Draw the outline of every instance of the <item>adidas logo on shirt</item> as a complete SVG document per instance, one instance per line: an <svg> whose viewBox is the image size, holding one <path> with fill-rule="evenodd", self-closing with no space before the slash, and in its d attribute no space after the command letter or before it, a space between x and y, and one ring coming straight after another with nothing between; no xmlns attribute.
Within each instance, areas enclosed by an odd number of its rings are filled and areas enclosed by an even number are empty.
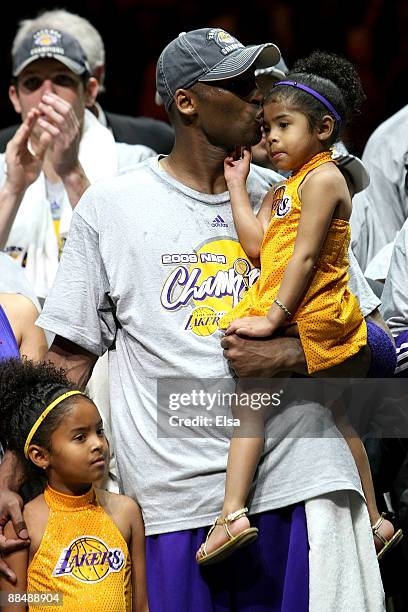
<svg viewBox="0 0 408 612"><path fill-rule="evenodd" d="M212 227L228 227L228 225L221 216L222 215L217 215L213 220L211 224Z"/></svg>

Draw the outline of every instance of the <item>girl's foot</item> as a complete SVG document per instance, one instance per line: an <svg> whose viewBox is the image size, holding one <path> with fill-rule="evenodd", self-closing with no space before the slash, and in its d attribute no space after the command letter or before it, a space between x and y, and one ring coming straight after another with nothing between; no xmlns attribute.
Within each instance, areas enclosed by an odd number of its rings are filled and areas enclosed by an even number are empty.
<svg viewBox="0 0 408 612"><path fill-rule="evenodd" d="M204 552L201 547L197 552L196 559L198 561L205 556L205 552L209 555L229 541L230 539L227 534L222 522L223 516L219 516L218 521L219 521L212 530L207 538ZM250 522L246 516L243 516L227 524L228 529L233 537L242 532L250 527Z"/></svg>

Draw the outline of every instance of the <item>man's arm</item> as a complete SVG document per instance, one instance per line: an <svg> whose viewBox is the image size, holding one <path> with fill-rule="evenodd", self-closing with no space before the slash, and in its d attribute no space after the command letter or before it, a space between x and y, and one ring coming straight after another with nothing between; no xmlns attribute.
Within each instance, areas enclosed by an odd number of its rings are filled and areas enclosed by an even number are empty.
<svg viewBox="0 0 408 612"><path fill-rule="evenodd" d="M12 595L18 593L25 592L27 584L27 571L29 554L29 550L26 546L24 549L6 553L6 558L9 569L12 573L14 578L12 582L1 578L1 571L0 574L0 593ZM24 603L18 605L13 602L8 605L3 604L1 608L2 612L23 612L27 609ZM17 536L11 521L5 527L4 532L9 541L15 540ZM5 560L2 562L5 564Z"/></svg>
<svg viewBox="0 0 408 612"><path fill-rule="evenodd" d="M14 453L7 451L0 465L0 554L8 554L26 547L29 545L28 532L23 518L22 511L23 502L20 496L15 493L20 487L25 478L25 472L23 463ZM17 580L15 574L9 567L4 559L0 559L0 574L13 583ZM16 538L7 537L3 532L3 528L10 519L14 528L14 532L20 537Z"/></svg>
<svg viewBox="0 0 408 612"><path fill-rule="evenodd" d="M25 475L24 462L14 453L7 450L0 464L0 489L4 488L13 491L18 491L25 479Z"/></svg>
<svg viewBox="0 0 408 612"><path fill-rule="evenodd" d="M273 338L249 338L241 337L235 334L222 337L221 344L224 356L230 363L237 375L241 377L269 378L275 376L280 372L292 372L307 375L306 361L300 339L283 337Z"/></svg>
<svg viewBox="0 0 408 612"><path fill-rule="evenodd" d="M48 352L45 357L45 361L51 361L56 367L64 369L69 379L75 384L84 389L89 380L98 357L72 342L57 335L54 340Z"/></svg>
<svg viewBox="0 0 408 612"><path fill-rule="evenodd" d="M293 372L299 374L307 375L307 369L305 355L300 340L292 337L262 338L257 339L241 337L235 334L222 337L221 345L224 350L224 357L230 362L233 369L239 377L269 378L281 372ZM355 365L358 370L362 370L367 373L370 367L370 362L374 359L378 350L384 351L383 345L377 347L375 337L371 336L367 351L361 352L356 358ZM372 314L367 317L388 334L391 343L392 338L386 324L376 308ZM333 377L350 376L349 364L345 362L343 375L341 368L343 364L337 365ZM330 370L325 370L327 376Z"/></svg>

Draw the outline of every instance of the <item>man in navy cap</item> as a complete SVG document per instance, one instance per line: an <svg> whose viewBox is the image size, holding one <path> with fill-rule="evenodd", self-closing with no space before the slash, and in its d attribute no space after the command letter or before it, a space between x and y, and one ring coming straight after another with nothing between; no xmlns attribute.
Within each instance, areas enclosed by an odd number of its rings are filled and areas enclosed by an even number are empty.
<svg viewBox="0 0 408 612"><path fill-rule="evenodd" d="M117 174L119 169L133 165L153 154L153 150L140 146L129 147L115 143L113 137L86 108L94 103L98 89L98 82L91 74L86 56L78 41L68 33L57 28L48 27L28 31L13 49L12 60L13 73L9 96L16 112L21 115L23 123L9 143L5 155L0 155L0 248L14 257L22 266L38 297L45 299L54 279L62 247L67 235L73 208L91 182Z"/></svg>
<svg viewBox="0 0 408 612"><path fill-rule="evenodd" d="M113 430L121 488L138 499L143 511L147 537L147 575L150 611L157 612L255 611L316 612L383 611L383 595L367 512L361 495L358 475L347 445L334 426L329 411L317 404L287 406L288 427L271 422L250 504L251 522L261 530L257 542L215 568L199 569L194 556L218 510L223 496L229 430L199 398L234 389L228 358L240 375L268 378L281 371L305 372L304 356L297 338L280 338L257 341L229 337L223 339L224 359L217 324L220 315L231 308L260 274L238 243L223 171L224 158L236 149L255 145L261 139L262 96L256 86L254 71L278 62L280 53L273 43L245 46L221 28L205 28L181 34L164 49L157 64L157 90L168 112L177 137L170 156L148 159L132 173L89 188L76 208L54 288L47 300L38 325L57 334L47 358L64 367L75 381L85 384L98 357L108 350ZM269 186L282 178L273 172L253 165L247 183L251 204L258 206ZM361 284L359 294L365 314L374 308L369 291ZM217 406L219 417L228 416L228 406Z"/></svg>

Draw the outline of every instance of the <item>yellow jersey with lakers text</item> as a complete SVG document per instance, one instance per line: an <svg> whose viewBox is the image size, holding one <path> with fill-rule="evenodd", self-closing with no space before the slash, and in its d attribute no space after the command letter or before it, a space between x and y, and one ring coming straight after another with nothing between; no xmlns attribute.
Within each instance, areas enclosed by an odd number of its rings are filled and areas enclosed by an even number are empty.
<svg viewBox="0 0 408 612"><path fill-rule="evenodd" d="M348 287L349 273L348 249L350 241L350 226L348 221L340 219L333 219L330 226L311 281L303 299L292 319L297 322L299 333L306 358L309 374L337 365L358 352L367 342L366 326L357 300ZM220 328L226 328L234 319L246 316L263 316L267 313L277 295L287 265L293 254L297 231L301 213L301 202L298 195L298 190L308 173L323 164L333 161L330 152L323 152L315 156L280 186L275 189L271 214L271 220L264 237L261 249L261 272L259 280L246 294L243 300L229 313L220 320Z"/></svg>
<svg viewBox="0 0 408 612"><path fill-rule="evenodd" d="M62 597L62 606L36 605L32 609L38 612L64 611L69 612L130 612L132 608L131 599L131 570L130 557L126 543L118 528L99 503L93 487L83 496L69 496L47 487L43 494L49 509L49 518L41 543L28 568L27 581L27 591L41 593L47 592L60 593Z"/></svg>

